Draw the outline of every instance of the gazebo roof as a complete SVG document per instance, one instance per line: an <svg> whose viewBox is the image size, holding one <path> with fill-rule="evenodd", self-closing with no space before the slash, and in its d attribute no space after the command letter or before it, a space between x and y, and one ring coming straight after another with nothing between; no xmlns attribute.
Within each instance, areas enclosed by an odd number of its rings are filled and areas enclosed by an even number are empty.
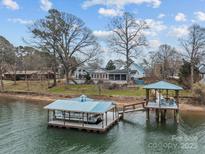
<svg viewBox="0 0 205 154"><path fill-rule="evenodd" d="M183 88L174 84L164 81L160 81L158 82L152 83L144 86L144 89L152 89L167 90L183 90Z"/></svg>
<svg viewBox="0 0 205 154"><path fill-rule="evenodd" d="M50 104L44 107L44 109L55 110L67 111L76 112L94 113L104 113L109 110L115 107L115 104L113 102L109 101L103 101L95 100L88 98L84 95L81 96L76 98L60 100L57 100Z"/></svg>

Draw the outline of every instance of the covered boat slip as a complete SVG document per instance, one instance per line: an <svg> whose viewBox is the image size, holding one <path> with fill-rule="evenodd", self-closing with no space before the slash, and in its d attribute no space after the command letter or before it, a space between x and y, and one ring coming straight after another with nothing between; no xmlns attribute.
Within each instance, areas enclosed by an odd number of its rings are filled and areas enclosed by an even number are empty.
<svg viewBox="0 0 205 154"><path fill-rule="evenodd" d="M184 89L176 85L164 81L160 81L155 83L154 83L144 86L144 88L146 91L146 106L145 104L146 114L147 120L149 120L149 114L150 110L155 110L156 114L156 120L158 121L162 121L166 120L166 114L167 110L173 110L174 112L174 117L179 123L179 91ZM169 92L170 90L175 91L175 96L173 97L169 97ZM152 100L151 97L151 92L154 92L154 97ZM162 92L165 92L166 97L164 98L162 94L165 94Z"/></svg>
<svg viewBox="0 0 205 154"><path fill-rule="evenodd" d="M48 125L51 126L55 126L69 128L74 128L91 131L95 131L104 132L109 128L116 122L118 121L119 117L119 115L116 106L117 105L110 101L96 101L87 97L83 95L80 97L71 99L57 100L54 102L44 107L44 108L48 110Z"/></svg>

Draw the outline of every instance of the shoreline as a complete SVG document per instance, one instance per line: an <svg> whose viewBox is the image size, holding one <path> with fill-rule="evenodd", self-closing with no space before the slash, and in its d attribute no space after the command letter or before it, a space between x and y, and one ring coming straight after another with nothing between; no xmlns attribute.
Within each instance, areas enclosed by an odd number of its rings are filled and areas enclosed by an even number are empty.
<svg viewBox="0 0 205 154"><path fill-rule="evenodd" d="M62 95L46 94L42 94L30 93L26 94L16 93L11 93L5 92L7 93L0 93L0 97L8 98L13 99L28 100L36 102L38 101L38 102L47 104L52 102L56 100L57 99L62 99L76 97L80 95ZM130 104L138 102L142 102L144 98L142 97L120 96L88 96L94 99L112 100L117 103L118 106L121 107L126 104ZM185 102L183 98L183 103L181 103L179 104L180 108L180 111L195 112L205 112L205 105L201 105L197 104L197 105L186 103Z"/></svg>

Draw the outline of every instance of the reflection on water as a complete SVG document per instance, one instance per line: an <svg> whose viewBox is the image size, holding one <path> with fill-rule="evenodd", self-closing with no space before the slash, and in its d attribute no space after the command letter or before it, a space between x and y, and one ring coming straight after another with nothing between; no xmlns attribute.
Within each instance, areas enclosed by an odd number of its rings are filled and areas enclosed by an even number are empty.
<svg viewBox="0 0 205 154"><path fill-rule="evenodd" d="M39 153L111 153L188 153L202 153L205 149L205 114L191 113L181 113L180 123L179 125L175 124L172 118L163 124L157 123L152 119L147 123L145 119L145 112L127 114L125 117L126 120L122 120L119 124L115 126L107 133L103 134L99 134L84 132L68 129L47 128L47 112L42 109L44 105L41 103L35 103L1 99L0 102L0 153L18 153L22 154Z"/></svg>

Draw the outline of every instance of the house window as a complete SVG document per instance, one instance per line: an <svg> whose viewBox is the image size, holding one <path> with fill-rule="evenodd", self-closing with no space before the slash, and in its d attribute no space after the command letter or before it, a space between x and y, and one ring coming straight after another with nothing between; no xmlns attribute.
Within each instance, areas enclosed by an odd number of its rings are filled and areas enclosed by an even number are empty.
<svg viewBox="0 0 205 154"><path fill-rule="evenodd" d="M116 75L115 76L115 80L120 80L120 75L118 74Z"/></svg>
<svg viewBox="0 0 205 154"><path fill-rule="evenodd" d="M113 74L109 74L109 80L114 80L114 75Z"/></svg>
<svg viewBox="0 0 205 154"><path fill-rule="evenodd" d="M126 74L122 74L121 76L121 80L126 80Z"/></svg>

